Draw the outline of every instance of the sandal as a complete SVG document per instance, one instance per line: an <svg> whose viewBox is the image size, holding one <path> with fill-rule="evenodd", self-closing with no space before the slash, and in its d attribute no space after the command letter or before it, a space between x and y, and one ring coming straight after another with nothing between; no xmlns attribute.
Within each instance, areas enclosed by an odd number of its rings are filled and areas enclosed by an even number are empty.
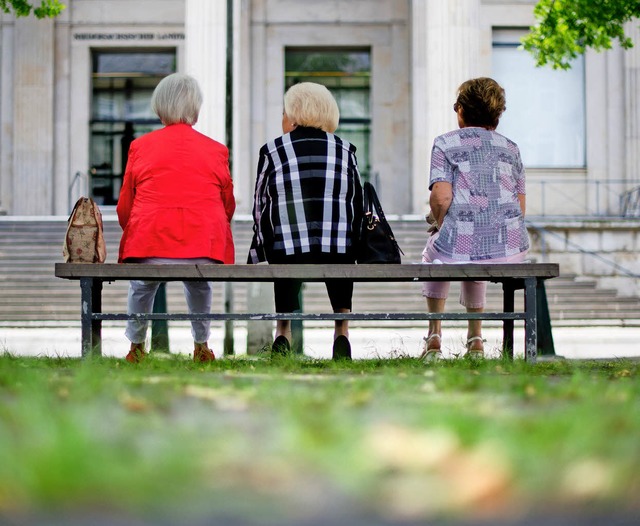
<svg viewBox="0 0 640 526"><path fill-rule="evenodd" d="M480 336L473 336L468 339L466 343L467 352L466 356L470 358L474 358L479 359L484 358L484 343L487 341ZM475 341L480 341L482 345L482 349L472 349L471 347Z"/></svg>
<svg viewBox="0 0 640 526"><path fill-rule="evenodd" d="M433 333L427 337L423 337L422 347L422 351L420 357L421 360L426 363L440 360L442 359L441 344L441 337L438 333Z"/></svg>

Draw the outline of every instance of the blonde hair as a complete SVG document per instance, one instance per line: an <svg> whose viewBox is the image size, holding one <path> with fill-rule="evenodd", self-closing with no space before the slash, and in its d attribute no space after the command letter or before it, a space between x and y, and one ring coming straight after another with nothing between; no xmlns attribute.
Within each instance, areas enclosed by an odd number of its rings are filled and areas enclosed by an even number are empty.
<svg viewBox="0 0 640 526"><path fill-rule="evenodd" d="M151 100L151 108L158 116L164 125L182 123L193 125L197 122L203 99L202 93L196 79L186 74L174 73L162 79L153 92Z"/></svg>
<svg viewBox="0 0 640 526"><path fill-rule="evenodd" d="M291 121L300 126L318 128L331 134L337 129L339 121L339 110L334 97L326 87L320 84L308 82L303 82L291 86L284 95L284 111Z"/></svg>
<svg viewBox="0 0 640 526"><path fill-rule="evenodd" d="M498 125L501 115L506 109L505 91L495 80L485 77L471 79L461 84L458 90L458 94L456 104L462 107L462 117L466 126L475 126L495 129Z"/></svg>

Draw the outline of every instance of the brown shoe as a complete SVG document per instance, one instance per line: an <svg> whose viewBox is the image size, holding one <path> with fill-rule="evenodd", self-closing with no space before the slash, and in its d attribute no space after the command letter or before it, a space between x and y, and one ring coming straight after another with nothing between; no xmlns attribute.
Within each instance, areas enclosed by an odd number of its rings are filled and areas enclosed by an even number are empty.
<svg viewBox="0 0 640 526"><path fill-rule="evenodd" d="M126 356L125 359L127 362L135 364L139 363L144 360L147 356L147 354L144 350L143 344L132 344L130 350Z"/></svg>
<svg viewBox="0 0 640 526"><path fill-rule="evenodd" d="M196 344L194 351L193 358L194 362L199 363L204 363L216 360L214 353L209 349L207 344L205 343L203 344Z"/></svg>

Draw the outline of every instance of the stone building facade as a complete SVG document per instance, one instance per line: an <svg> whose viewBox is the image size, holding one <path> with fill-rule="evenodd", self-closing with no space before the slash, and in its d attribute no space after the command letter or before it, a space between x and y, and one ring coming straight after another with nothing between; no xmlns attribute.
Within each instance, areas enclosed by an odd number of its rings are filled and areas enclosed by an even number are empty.
<svg viewBox="0 0 640 526"><path fill-rule="evenodd" d="M0 14L0 215L25 216L66 215L79 195L94 195L107 211L116 203L129 140L158 126L148 107L149 96L161 77L175 70L197 76L206 95L198 129L230 145L239 215L250 213L258 147L281 132L282 96L287 86L299 80L318 80L334 90L341 108L341 133L357 145L362 173L376 183L388 214L418 218L426 211L428 199L427 179L432 138L457 126L452 106L457 86L469 77L494 76L507 89L507 111L498 129L516 141L522 149L528 176L528 216L540 229L531 232L543 257L562 247L556 255L576 273L590 273L588 264L569 254L577 230L582 251L602 251L602 240L622 233L624 240L613 258L630 271L619 288L638 292L640 221L634 189L640 187L640 33L637 22L627 26L636 46L627 52L617 48L579 58L570 72L539 70L517 44L533 21L533 0L165 0L66 0L67 7L56 20L40 20ZM542 240L548 230L556 233Z"/></svg>

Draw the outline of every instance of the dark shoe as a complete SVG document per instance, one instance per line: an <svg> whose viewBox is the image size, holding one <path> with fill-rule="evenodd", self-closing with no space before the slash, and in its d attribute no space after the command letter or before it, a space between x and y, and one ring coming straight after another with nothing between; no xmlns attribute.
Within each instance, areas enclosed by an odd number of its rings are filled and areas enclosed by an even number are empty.
<svg viewBox="0 0 640 526"><path fill-rule="evenodd" d="M204 363L213 361L216 359L214 353L206 346L197 346L194 350L193 357L193 361L197 363Z"/></svg>
<svg viewBox="0 0 640 526"><path fill-rule="evenodd" d="M274 340L272 345L271 350L272 355L276 355L283 356L290 352L290 344L288 340L285 336L281 335Z"/></svg>
<svg viewBox="0 0 640 526"><path fill-rule="evenodd" d="M128 353L125 358L126 361L133 364L137 364L144 360L147 356L147 354L142 347L133 347L133 345L131 349Z"/></svg>
<svg viewBox="0 0 640 526"><path fill-rule="evenodd" d="M347 337L343 335L339 335L334 341L333 346L333 360L351 360L351 348L350 343Z"/></svg>

